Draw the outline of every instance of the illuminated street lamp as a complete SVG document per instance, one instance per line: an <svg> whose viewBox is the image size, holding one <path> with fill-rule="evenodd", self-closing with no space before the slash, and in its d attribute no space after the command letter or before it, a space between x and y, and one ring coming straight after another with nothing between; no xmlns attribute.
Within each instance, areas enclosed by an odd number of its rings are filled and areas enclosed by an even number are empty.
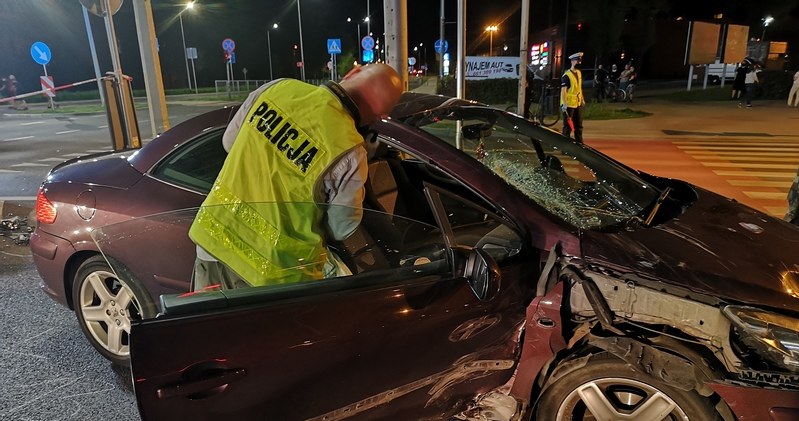
<svg viewBox="0 0 799 421"><path fill-rule="evenodd" d="M189 89L191 89L191 80L189 72L188 57L187 49L186 47L185 36L182 18L182 14L187 10L194 8L194 1L189 1L191 2L185 4L185 6L179 14L179 18L182 38L185 63L187 75L187 80Z"/></svg>
<svg viewBox="0 0 799 421"><path fill-rule="evenodd" d="M765 38L766 29L774 20L774 18L772 16L768 16L763 19L763 24L764 26L761 38L764 42Z"/></svg>
<svg viewBox="0 0 799 421"><path fill-rule="evenodd" d="M273 80L273 69L272 64L271 47L271 43L270 32L272 32L268 29L267 28L268 48L269 65L270 71L270 80ZM278 29L278 25L279 24L275 23L272 25L272 29Z"/></svg>
<svg viewBox="0 0 799 421"><path fill-rule="evenodd" d="M490 36L490 51L489 56L493 56L493 34L498 31L498 25L491 25L487 27L486 26L486 31L489 32Z"/></svg>

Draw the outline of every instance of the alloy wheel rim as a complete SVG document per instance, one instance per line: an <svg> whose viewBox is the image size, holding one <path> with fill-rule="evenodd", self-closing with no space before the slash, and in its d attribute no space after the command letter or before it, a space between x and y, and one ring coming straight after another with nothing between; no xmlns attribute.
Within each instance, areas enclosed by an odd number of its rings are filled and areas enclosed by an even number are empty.
<svg viewBox="0 0 799 421"><path fill-rule="evenodd" d="M78 304L83 317L84 324L96 342L106 350L116 356L125 357L129 356L129 340L131 319L141 319L138 303L135 296L129 288L117 279L114 274L106 271L94 271L89 274L81 287Z"/></svg>
<svg viewBox="0 0 799 421"><path fill-rule="evenodd" d="M556 421L575 420L617 421L622 420L655 420L688 421L688 417L684 410L668 395L654 386L635 380L624 378L603 378L587 382L574 389L561 404L558 410Z"/></svg>

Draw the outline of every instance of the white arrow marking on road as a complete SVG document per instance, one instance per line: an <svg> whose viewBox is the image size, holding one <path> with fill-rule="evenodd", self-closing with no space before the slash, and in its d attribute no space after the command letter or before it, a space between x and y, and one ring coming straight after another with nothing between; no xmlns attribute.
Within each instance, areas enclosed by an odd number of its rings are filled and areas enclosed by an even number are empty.
<svg viewBox="0 0 799 421"><path fill-rule="evenodd" d="M70 133L77 132L80 130L70 130L66 131L56 132L57 135Z"/></svg>
<svg viewBox="0 0 799 421"><path fill-rule="evenodd" d="M29 125L42 124L46 122L44 121L36 121L32 122L22 123L19 125L25 126Z"/></svg>
<svg viewBox="0 0 799 421"><path fill-rule="evenodd" d="M46 53L44 51L40 50L38 46L35 46L34 48L39 55L40 59L44 61L46 61L48 57Z"/></svg>
<svg viewBox="0 0 799 421"><path fill-rule="evenodd" d="M6 139L2 140L5 142L19 140L23 140L32 138L35 136L25 136L23 137L22 137Z"/></svg>

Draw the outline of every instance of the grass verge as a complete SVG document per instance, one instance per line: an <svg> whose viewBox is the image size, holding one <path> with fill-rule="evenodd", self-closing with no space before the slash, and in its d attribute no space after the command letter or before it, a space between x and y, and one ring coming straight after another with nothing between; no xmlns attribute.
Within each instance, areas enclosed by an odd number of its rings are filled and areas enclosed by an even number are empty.
<svg viewBox="0 0 799 421"><path fill-rule="evenodd" d="M651 116L651 113L626 107L622 108L601 103L590 103L585 106L583 120L601 120L624 119L639 118Z"/></svg>

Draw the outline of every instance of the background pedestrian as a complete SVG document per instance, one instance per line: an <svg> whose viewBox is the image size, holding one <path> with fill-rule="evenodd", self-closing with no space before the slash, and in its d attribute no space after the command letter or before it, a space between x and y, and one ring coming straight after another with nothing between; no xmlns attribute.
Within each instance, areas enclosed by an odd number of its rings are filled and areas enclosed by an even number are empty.
<svg viewBox="0 0 799 421"><path fill-rule="evenodd" d="M789 93L788 100L788 106L799 107L799 70L797 70L793 77L793 83Z"/></svg>
<svg viewBox="0 0 799 421"><path fill-rule="evenodd" d="M749 67L745 77L745 100L747 109L752 107L751 101L755 93L756 86L759 82L757 74L757 66L753 65L754 66ZM739 108L743 104L739 103Z"/></svg>
<svg viewBox="0 0 799 421"><path fill-rule="evenodd" d="M732 86L731 99L735 100L740 98L742 92L745 88L745 80L747 69L746 61L742 61L735 69L735 75Z"/></svg>

